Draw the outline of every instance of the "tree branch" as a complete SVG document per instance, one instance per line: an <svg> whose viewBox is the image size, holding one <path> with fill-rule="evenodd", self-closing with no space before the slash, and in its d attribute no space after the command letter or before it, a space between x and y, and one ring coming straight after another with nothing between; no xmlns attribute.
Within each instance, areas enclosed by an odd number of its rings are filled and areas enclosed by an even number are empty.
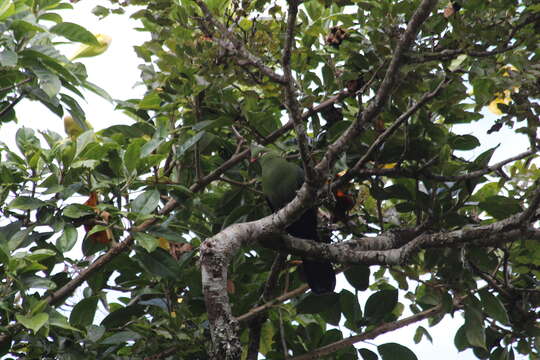
<svg viewBox="0 0 540 360"><path fill-rule="evenodd" d="M226 289L227 275L227 268L232 257L238 252L240 248L256 241L267 241L281 229L288 225L315 202L318 186L324 184L324 178L319 177L311 183L305 182L293 200L285 207L275 214L253 222L236 224L230 226L214 236L205 240L200 246L201 258L201 266L203 290L209 319L213 346L212 356L222 359L237 359L241 353L241 347L237 332L238 325L231 313L231 309ZM436 4L436 0L423 0L413 16L395 51L385 77L373 101L364 112L360 120L355 122L336 142L330 146L322 161L317 166L316 170L323 174L333 164L337 156L358 133L358 123L371 120L378 113L387 100L399 68L403 52L409 47L416 36L421 25ZM200 4L202 0L193 0Z"/></svg>
<svg viewBox="0 0 540 360"><path fill-rule="evenodd" d="M346 264L387 265L392 266L406 264L413 254L422 249L433 248L462 246L466 244L484 247L489 246L496 246L502 243L512 241L519 237L525 237L536 240L540 240L540 230L519 225L520 213L506 219L488 225L476 226L448 232L431 233L423 233L410 240L406 238L397 238L397 243L406 243L398 248L375 250L365 250L362 242L365 238L350 240L335 244L317 243L283 234L280 240L271 242L263 241L264 246L282 251L288 251L293 254ZM370 242L375 242L380 237L373 237Z"/></svg>
<svg viewBox="0 0 540 360"><path fill-rule="evenodd" d="M442 304L400 320L389 323L385 323L367 332L344 339L335 342L314 350L306 354L291 358L287 360L301 360L318 359L324 356L350 346L358 342L376 338L381 335L409 325L429 318L444 312Z"/></svg>
<svg viewBox="0 0 540 360"><path fill-rule="evenodd" d="M199 7L203 13L206 23L210 24L219 30L220 37L213 37L213 40L221 47L242 60L239 64L240 66L245 65L251 65L256 67L265 75L274 81L281 84L285 84L286 80L269 67L265 65L263 61L247 50L240 40L238 40L232 32L223 24L216 19L202 0L193 0Z"/></svg>
<svg viewBox="0 0 540 360"><path fill-rule="evenodd" d="M290 121L294 124L296 135L305 173L305 181L312 182L316 177L313 167L313 160L311 159L308 142L308 138L306 132L299 103L296 97L295 85L290 62L292 49L294 45L294 38L296 18L298 11L298 0L289 0L289 7L287 20L287 24L282 61L283 66L285 83L284 88L285 94L284 103L288 113Z"/></svg>
<svg viewBox="0 0 540 360"><path fill-rule="evenodd" d="M388 67L384 78L375 96L371 102L354 122L334 143L330 145L322 160L317 164L316 169L321 172L331 168L339 155L344 151L361 132L365 123L371 122L380 112L382 108L387 102L395 82L396 77L402 64L405 51L410 48L419 31L422 24L428 17L437 2L436 0L423 0L411 18L406 29L396 47L394 51L392 59Z"/></svg>
<svg viewBox="0 0 540 360"><path fill-rule="evenodd" d="M262 324L268 319L267 312L261 312L249 321L249 340L248 351L246 359L249 360L257 360L259 351L260 339ZM279 275L284 267L286 261L287 255L278 253L275 258L263 290L259 303L264 303L268 299L274 296L278 286Z"/></svg>
<svg viewBox="0 0 540 360"><path fill-rule="evenodd" d="M342 176L337 179L332 186L332 188L337 188L350 181L354 174L360 171L374 151L378 150L381 145L408 119L419 109L430 100L439 94L440 90L450 82L450 80L445 78L444 80L440 82L436 89L431 92L424 94L421 99L404 113L374 141L364 155L357 162L353 167Z"/></svg>
<svg viewBox="0 0 540 360"><path fill-rule="evenodd" d="M526 15L524 19L516 25L511 27L506 41L500 42L494 50L470 50L465 48L455 49L447 49L437 52L418 54L407 54L410 58L410 62L414 63L418 63L430 61L441 61L453 59L459 55L464 54L471 57L488 57L503 53L514 49L521 45L521 42L517 40L512 44L510 43L517 33L520 30L524 27L537 21L540 19L540 13L531 14ZM486 47L490 47L487 44Z"/></svg>
<svg viewBox="0 0 540 360"><path fill-rule="evenodd" d="M474 179L498 170L509 163L515 161L520 160L535 154L534 150L529 150L522 153L481 169L470 172L460 175L439 175L430 173L425 170L421 169L392 168L390 169L380 168L360 169L352 174L355 177L383 176L392 177L406 177L416 179L425 179L434 180L442 182L451 181L455 182L470 179Z"/></svg>
<svg viewBox="0 0 540 360"><path fill-rule="evenodd" d="M26 94L25 93L21 93L14 101L4 107L0 112L0 118L1 118L11 110L24 98Z"/></svg>
<svg viewBox="0 0 540 360"><path fill-rule="evenodd" d="M19 82L9 86L2 88L0 88L0 93L2 92L6 92L14 89L29 82L34 78L31 77L29 77Z"/></svg>
<svg viewBox="0 0 540 360"><path fill-rule="evenodd" d="M299 286L299 287L269 301L264 304L251 309L246 313L236 317L236 322L241 322L249 320L261 313L266 311L276 305L282 303L287 300L298 296L304 293L310 287L306 284Z"/></svg>

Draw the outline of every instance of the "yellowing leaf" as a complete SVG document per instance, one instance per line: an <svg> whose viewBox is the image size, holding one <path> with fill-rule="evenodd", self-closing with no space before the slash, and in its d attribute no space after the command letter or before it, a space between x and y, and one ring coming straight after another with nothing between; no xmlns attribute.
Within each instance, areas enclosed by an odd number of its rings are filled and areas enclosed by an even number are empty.
<svg viewBox="0 0 540 360"><path fill-rule="evenodd" d="M85 119L84 123L85 127L84 128L71 116L68 115L64 117L64 129L67 135L73 140L75 140L79 135L88 130L92 128L91 124L87 121Z"/></svg>
<svg viewBox="0 0 540 360"><path fill-rule="evenodd" d="M163 249L165 250L169 250L170 248L169 241L162 237L159 237L158 242L159 240L158 246Z"/></svg>
<svg viewBox="0 0 540 360"><path fill-rule="evenodd" d="M511 92L518 92L520 87L514 87L511 89L507 89L502 92L504 93L499 92L495 93L495 99L488 104L488 110L492 113L496 115L502 115L503 112L498 108L498 104L509 105L512 100L511 97ZM503 71L502 76L509 77L510 75L509 71L518 71L513 65L507 65L501 68Z"/></svg>
<svg viewBox="0 0 540 360"><path fill-rule="evenodd" d="M88 57L94 57L99 55L105 52L108 48L113 39L109 36L104 34L96 34L95 36L99 43L99 45L91 45L85 44L80 46L79 48L70 58L72 61L79 58Z"/></svg>
<svg viewBox="0 0 540 360"><path fill-rule="evenodd" d="M504 76L506 77L510 76L509 72L507 71L518 71L514 66L510 65L507 65L502 68L504 70L503 75Z"/></svg>
<svg viewBox="0 0 540 360"><path fill-rule="evenodd" d="M386 169L392 169L396 167L397 165L397 163L388 163L386 164L382 164L378 165L379 168Z"/></svg>
<svg viewBox="0 0 540 360"><path fill-rule="evenodd" d="M502 93L496 93L496 97L493 101L492 100L488 106L489 111L494 114L497 115L501 115L502 111L498 108L498 104L503 104L507 105L511 102L510 91L511 90L503 90L505 91L501 94Z"/></svg>

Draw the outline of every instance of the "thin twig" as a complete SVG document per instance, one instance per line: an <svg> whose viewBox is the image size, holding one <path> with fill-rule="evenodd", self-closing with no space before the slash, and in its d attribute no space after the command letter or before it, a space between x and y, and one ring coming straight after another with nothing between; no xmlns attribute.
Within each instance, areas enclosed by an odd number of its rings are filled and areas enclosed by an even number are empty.
<svg viewBox="0 0 540 360"><path fill-rule="evenodd" d="M423 178L443 182L450 181L455 182L470 179L474 179L498 170L510 162L517 161L535 154L535 151L529 150L492 165L486 166L485 168L459 175L441 175L430 173L425 170L425 166L419 169L393 168L380 168L360 169L355 175L355 177L383 176L390 177L406 177L414 179L421 179Z"/></svg>
<svg viewBox="0 0 540 360"><path fill-rule="evenodd" d="M26 95L25 93L21 93L17 98L0 111L0 118L1 118L15 107Z"/></svg>
<svg viewBox="0 0 540 360"><path fill-rule="evenodd" d="M0 88L0 92L6 92L16 88L27 83L31 81L32 79L33 78L29 77L15 84L2 88Z"/></svg>
<svg viewBox="0 0 540 360"><path fill-rule="evenodd" d="M450 82L450 80L446 78L440 82L436 89L431 92L424 94L421 99L404 113L396 119L396 121L379 136L371 145L362 157L357 162L353 167L342 176L338 178L332 186L334 189L339 187L350 181L353 176L363 167L373 153L378 150L381 145L408 119L419 109L430 100L437 96L442 88Z"/></svg>
<svg viewBox="0 0 540 360"><path fill-rule="evenodd" d="M342 349L350 346L358 342L376 338L381 335L404 327L409 325L429 318L445 312L442 304L429 309L400 320L380 325L371 330L364 333L340 340L314 350L306 354L291 358L286 358L289 360L303 360L318 359Z"/></svg>
<svg viewBox="0 0 540 360"><path fill-rule="evenodd" d="M427 19L437 2L436 0L423 0L414 13L408 24L406 29L396 47L391 60L384 77L372 101L361 114L353 123L334 143L330 145L322 160L317 164L316 169L321 172L331 168L340 154L356 139L363 129L364 123L369 123L379 114L386 103L394 86L398 72L402 64L405 51L410 47L417 35L423 22Z"/></svg>
<svg viewBox="0 0 540 360"><path fill-rule="evenodd" d="M219 37L213 35L218 35L215 33L207 35L212 35L213 41L217 42L221 47L243 60L241 65L251 65L256 67L264 74L274 81L281 84L285 84L285 79L269 67L265 65L263 61L248 51L239 39L223 24L216 19L202 0L193 0L200 8L204 15L204 21L218 29L219 36Z"/></svg>
<svg viewBox="0 0 540 360"><path fill-rule="evenodd" d="M313 161L310 154L307 136L304 123L302 120L302 113L300 109L300 105L296 97L295 85L292 73L291 64L291 54L294 43L294 38L296 18L298 11L298 0L289 0L289 7L287 19L287 29L285 35L284 47L282 61L285 82L284 86L285 94L284 103L288 113L290 121L293 122L299 149L305 173L305 178L306 182L311 183L316 177L313 167Z"/></svg>

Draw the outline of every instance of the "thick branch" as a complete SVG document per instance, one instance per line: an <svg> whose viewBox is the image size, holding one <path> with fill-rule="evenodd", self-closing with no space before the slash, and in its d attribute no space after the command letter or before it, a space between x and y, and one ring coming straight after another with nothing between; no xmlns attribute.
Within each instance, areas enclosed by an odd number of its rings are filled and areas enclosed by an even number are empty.
<svg viewBox="0 0 540 360"><path fill-rule="evenodd" d="M74 278L51 295L48 299L48 304L55 305L72 294L74 290L90 277L93 274L113 259L117 255L130 248L134 240L130 234L128 237L111 248L104 254L82 271ZM212 182L220 178L222 174L243 160L250 156L250 150L247 149L229 159L213 171L195 183L190 187L190 191L194 193L202 191ZM268 136L264 145L271 143L292 128L292 123L288 123ZM167 215L176 208L179 204L175 199L171 199L165 205L159 213L159 215ZM136 232L142 232L154 225L158 221L157 217L146 221L131 231Z"/></svg>
<svg viewBox="0 0 540 360"><path fill-rule="evenodd" d="M407 242L400 247L382 250L365 250L362 241L366 238L345 241L337 244L330 244L318 243L285 235L281 236L281 241L263 242L264 246L299 255L346 264L386 265L390 266L406 264L413 254L422 249L444 247L459 247L465 245L472 245L484 247L489 246L497 246L502 243L513 241L517 238L525 237L531 239L540 240L540 229L518 227L521 213L509 218L489 225L475 226L449 232L442 232L431 234L424 233L409 241L405 238L395 239L399 243ZM375 242L380 237L374 237L370 242Z"/></svg>
<svg viewBox="0 0 540 360"><path fill-rule="evenodd" d="M279 230L288 225L315 202L318 188L315 183L305 182L293 201L275 214L254 222L232 225L213 237L206 239L201 246L201 265L203 288L209 319L212 338L214 356L219 355L223 359L236 359L240 356L241 348L237 332L238 324L232 316L226 289L227 275L227 267L231 259L241 246L245 246L257 240L266 241ZM394 84L403 53L410 46L417 34L421 25L436 4L436 0L424 0L413 16L407 29L397 47L384 79L374 100L364 112L362 117L351 126L335 143L331 145L324 158L316 167L319 172L324 173L335 161L338 156L359 132L362 122L369 121L379 112L389 96L391 88ZM194 0L201 6L201 0Z"/></svg>

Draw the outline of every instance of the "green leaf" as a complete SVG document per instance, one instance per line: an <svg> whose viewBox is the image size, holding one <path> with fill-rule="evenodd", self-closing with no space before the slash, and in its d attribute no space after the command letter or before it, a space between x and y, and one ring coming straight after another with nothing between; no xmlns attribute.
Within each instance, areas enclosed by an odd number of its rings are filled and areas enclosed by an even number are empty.
<svg viewBox="0 0 540 360"><path fill-rule="evenodd" d="M169 253L160 248L156 248L153 252L149 253L145 251L139 251L135 256L135 258L143 268L147 269L151 273L160 277L164 278L175 279L180 276L180 267L177 261L173 259Z"/></svg>
<svg viewBox="0 0 540 360"><path fill-rule="evenodd" d="M484 321L483 317L482 312L471 306L467 306L465 309L465 322L464 327L466 338L469 344L473 346L479 347L485 349L486 347L486 335L483 323Z"/></svg>
<svg viewBox="0 0 540 360"><path fill-rule="evenodd" d="M29 288L42 289L51 290L56 288L57 286L54 282L48 279L33 275L28 275L23 279L23 283Z"/></svg>
<svg viewBox="0 0 540 360"><path fill-rule="evenodd" d="M496 196L491 196L480 202L478 206L496 219L500 220L508 217L521 211L522 209L519 200L511 198L498 195L494 195Z"/></svg>
<svg viewBox="0 0 540 360"><path fill-rule="evenodd" d="M331 306L327 306L324 311L320 313L320 315L325 322L331 325L338 326L340 322L341 318L341 308L339 300L339 296L336 296L337 301L329 304ZM338 295L334 293L330 295ZM330 300L334 302L335 299Z"/></svg>
<svg viewBox="0 0 540 360"><path fill-rule="evenodd" d="M15 315L17 320L20 324L36 333L47 323L49 319L49 315L46 313L39 313L32 316L27 316L19 314Z"/></svg>
<svg viewBox="0 0 540 360"><path fill-rule="evenodd" d="M131 142L128 146L126 151L124 155L124 164L126 168L130 174L136 169L138 161L139 161L141 153L141 147L143 144L144 140L141 142L142 139L136 139Z"/></svg>
<svg viewBox="0 0 540 360"><path fill-rule="evenodd" d="M245 221L245 220L249 214L253 213L254 209L255 210L254 206L250 204L250 205L239 206L234 208L227 216L223 222L222 229L223 229L232 224L241 222Z"/></svg>
<svg viewBox="0 0 540 360"><path fill-rule="evenodd" d="M92 325L90 325L86 327L87 333L86 339L87 339L92 342L96 342L103 337L104 333L105 335L106 328L102 326Z"/></svg>
<svg viewBox="0 0 540 360"><path fill-rule="evenodd" d="M86 216L95 214L95 212L93 208L92 207L80 204L70 204L63 209L63 215L67 217L75 219L80 218Z"/></svg>
<svg viewBox="0 0 540 360"><path fill-rule="evenodd" d="M112 103L113 101L112 97L103 89L97 85L92 83L88 81L83 81L82 86L88 90L92 91L92 92L106 100Z"/></svg>
<svg viewBox="0 0 540 360"><path fill-rule="evenodd" d="M30 232L34 229L31 226L30 228L24 229L18 231L10 237L8 243L8 247L10 251L14 250L22 246L25 246L29 237Z"/></svg>
<svg viewBox="0 0 540 360"><path fill-rule="evenodd" d="M0 64L1 66L10 67L14 67L16 66L18 61L18 54L8 49L3 49L0 53Z"/></svg>
<svg viewBox="0 0 540 360"><path fill-rule="evenodd" d="M18 32L23 33L27 33L42 32L46 31L41 27L37 25L37 24L22 20L16 20L11 23L11 28Z"/></svg>
<svg viewBox="0 0 540 360"><path fill-rule="evenodd" d="M376 320L384 318L386 315L391 313L397 304L398 300L398 290L380 290L369 297L365 305L364 316L370 320Z"/></svg>
<svg viewBox="0 0 540 360"><path fill-rule="evenodd" d="M451 72L453 72L457 70L461 67L461 64L469 57L465 54L461 54L451 61L451 62L448 68Z"/></svg>
<svg viewBox="0 0 540 360"><path fill-rule="evenodd" d="M76 304L71 311L69 322L71 325L82 328L92 324L94 319L97 308L99 297L97 296L92 296L83 299Z"/></svg>
<svg viewBox="0 0 540 360"><path fill-rule="evenodd" d="M90 231L88 231L86 235L89 236L96 233L103 231L106 231L110 227L106 225L94 225Z"/></svg>
<svg viewBox="0 0 540 360"><path fill-rule="evenodd" d="M0 3L0 21L4 20L15 13L15 6L12 0L2 0Z"/></svg>
<svg viewBox="0 0 540 360"><path fill-rule="evenodd" d="M500 145L498 145L486 151L485 151L476 158L473 163L471 167L471 170L477 170L485 168L489 163L490 159L491 160L492 156L495 151Z"/></svg>
<svg viewBox="0 0 540 360"><path fill-rule="evenodd" d="M165 239L173 242L186 243L186 239L183 237L181 233L170 228L165 225L157 225L150 228L145 231L149 234L157 238L162 237Z"/></svg>
<svg viewBox="0 0 540 360"><path fill-rule="evenodd" d="M274 344L273 338L276 331L271 321L267 321L262 325L261 330L260 341L259 352L264 355L266 355L272 348L273 342Z"/></svg>
<svg viewBox="0 0 540 360"><path fill-rule="evenodd" d="M76 143L76 150L75 157L78 157L86 148L89 145L95 141L95 135L92 129L89 129L80 134L77 138ZM84 118L73 117L78 122L82 129L83 127L80 125L84 124L84 128L89 126L85 124L84 119Z"/></svg>
<svg viewBox="0 0 540 360"><path fill-rule="evenodd" d="M55 13L46 13L44 14L39 16L38 20L45 20L57 23L62 23L63 21L62 17L59 15Z"/></svg>
<svg viewBox="0 0 540 360"><path fill-rule="evenodd" d="M76 243L78 235L76 230L74 226L67 224L64 229L62 235L57 239L56 244L57 247L60 252L64 253L71 250Z"/></svg>
<svg viewBox="0 0 540 360"><path fill-rule="evenodd" d="M494 319L505 325L509 325L510 323L508 315L506 309L500 300L486 289L481 289L479 293L484 311L484 312L490 316Z"/></svg>
<svg viewBox="0 0 540 360"><path fill-rule="evenodd" d="M322 74L325 86L325 87L330 88L332 88L334 84L334 71L329 65L325 64L322 68Z"/></svg>
<svg viewBox="0 0 540 360"><path fill-rule="evenodd" d="M50 257L56 255L56 252L52 250L48 249L38 249L34 251L27 256L25 258L32 261L38 261L38 262Z"/></svg>
<svg viewBox="0 0 540 360"><path fill-rule="evenodd" d="M358 323L362 318L362 313L358 299L354 294L347 290L343 289L340 293L340 307L343 314L347 320L351 322L352 326L356 327Z"/></svg>
<svg viewBox="0 0 540 360"><path fill-rule="evenodd" d="M177 156L180 157L192 146L200 140L205 133L205 131L201 131L195 135L179 146L177 152Z"/></svg>
<svg viewBox="0 0 540 360"><path fill-rule="evenodd" d="M50 32L57 34L75 42L85 43L86 44L99 46L99 42L94 35L83 27L77 24L69 22L64 22L54 26L50 28Z"/></svg>
<svg viewBox="0 0 540 360"><path fill-rule="evenodd" d="M486 78L475 78L472 82L473 87L473 91L477 105L483 106L485 104L489 101L492 100L495 95L495 89L493 80Z"/></svg>
<svg viewBox="0 0 540 360"><path fill-rule="evenodd" d="M49 324L50 326L54 326L65 330L80 332L80 330L70 325L67 319L61 314L56 311L52 310L49 315Z"/></svg>
<svg viewBox="0 0 540 360"><path fill-rule="evenodd" d="M426 337L432 344L433 342L433 340L431 336L427 330L423 327L422 326L418 326L418 328L417 328L414 336L414 340L415 344L417 344L421 341L423 337Z"/></svg>
<svg viewBox="0 0 540 360"><path fill-rule="evenodd" d="M149 214L156 209L159 203L160 197L159 191L152 189L153 190L148 190L144 192L138 196L133 201L131 205L132 211L141 214Z"/></svg>
<svg viewBox="0 0 540 360"><path fill-rule="evenodd" d="M317 295L313 293L309 293L303 298L300 301L296 306L297 310L299 314L313 314L320 313L326 310L330 306L334 304L339 303L339 295L334 293L329 294Z"/></svg>
<svg viewBox="0 0 540 360"><path fill-rule="evenodd" d="M158 240L154 237L141 232L135 232L133 235L138 245L142 246L144 249L150 253L154 251L157 248L158 244Z"/></svg>
<svg viewBox="0 0 540 360"><path fill-rule="evenodd" d="M46 205L46 202L43 201L33 197L23 196L19 196L9 203L8 208L12 209L27 210L34 210L42 207Z"/></svg>
<svg viewBox="0 0 540 360"><path fill-rule="evenodd" d="M454 337L454 344L457 350L460 352L466 349L470 346L467 340L466 334L465 329L466 331L466 325L462 325L457 331Z"/></svg>
<svg viewBox="0 0 540 360"><path fill-rule="evenodd" d="M395 184L384 188L382 193L377 195L377 198L382 199L396 199L413 200L413 196L407 187L402 184Z"/></svg>
<svg viewBox="0 0 540 360"><path fill-rule="evenodd" d="M415 354L408 348L404 346L397 343L388 343L378 346L377 349L381 356L382 360L418 360Z"/></svg>
<svg viewBox="0 0 540 360"><path fill-rule="evenodd" d="M479 140L475 137L471 135L456 135L451 137L448 141L449 146L453 149L458 150L466 151L467 150L471 150L481 145Z"/></svg>
<svg viewBox="0 0 540 360"><path fill-rule="evenodd" d="M39 86L45 93L50 98L54 98L58 94L60 90L62 85L60 79L57 75L50 71L45 68L39 68L35 67L31 69L37 76L39 80Z"/></svg>
<svg viewBox="0 0 540 360"><path fill-rule="evenodd" d="M358 349L358 351L361 356L363 360L378 360L378 358L377 354L368 349L364 348L360 348L362 349Z"/></svg>
<svg viewBox="0 0 540 360"><path fill-rule="evenodd" d="M158 93L156 92L150 92L149 94L145 95L145 96L139 103L139 108L144 110L148 110L159 109L161 104L161 98L160 98Z"/></svg>
<svg viewBox="0 0 540 360"><path fill-rule="evenodd" d="M367 289L369 285L370 270L369 266L365 265L355 265L348 268L344 273L347 280L354 288L360 291L363 291Z"/></svg>
<svg viewBox="0 0 540 360"><path fill-rule="evenodd" d="M101 344L105 344L116 345L123 344L129 341L134 341L139 339L143 337L142 336L136 332L128 330L124 331L117 332L101 341Z"/></svg>
<svg viewBox="0 0 540 360"><path fill-rule="evenodd" d="M109 329L122 326L129 322L133 318L138 318L145 313L145 306L137 304L132 306L123 307L111 313L102 320L101 325Z"/></svg>

